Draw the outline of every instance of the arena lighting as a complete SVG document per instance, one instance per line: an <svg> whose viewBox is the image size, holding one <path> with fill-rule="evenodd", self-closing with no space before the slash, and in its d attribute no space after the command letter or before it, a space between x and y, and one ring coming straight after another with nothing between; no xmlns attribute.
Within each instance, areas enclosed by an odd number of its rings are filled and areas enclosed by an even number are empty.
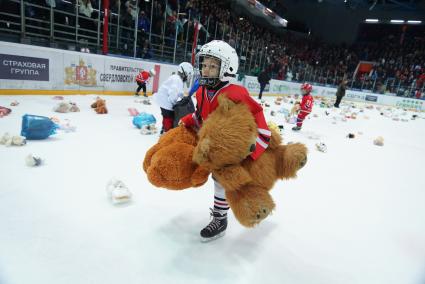
<svg viewBox="0 0 425 284"><path fill-rule="evenodd" d="M421 24L422 22L423 21L413 20L408 20L407 23L414 24Z"/></svg>
<svg viewBox="0 0 425 284"><path fill-rule="evenodd" d="M394 23L404 23L404 20L392 20L389 22Z"/></svg>
<svg viewBox="0 0 425 284"><path fill-rule="evenodd" d="M377 19L366 19L365 22L372 23L376 23L380 21Z"/></svg>
<svg viewBox="0 0 425 284"><path fill-rule="evenodd" d="M239 20L242 21L243 19L243 17L240 17Z"/></svg>

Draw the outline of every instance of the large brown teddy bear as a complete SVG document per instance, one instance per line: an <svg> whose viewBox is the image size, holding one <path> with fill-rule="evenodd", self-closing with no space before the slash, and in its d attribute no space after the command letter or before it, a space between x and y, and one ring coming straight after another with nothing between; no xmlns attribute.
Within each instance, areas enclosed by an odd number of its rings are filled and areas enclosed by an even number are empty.
<svg viewBox="0 0 425 284"><path fill-rule="evenodd" d="M244 226L251 227L257 224L267 217L276 206L269 193L277 179L287 179L296 177L296 173L306 162L307 148L301 144L281 145L282 140L279 134L273 130L269 146L265 152L255 161L247 157L254 149L256 139L258 135L257 126L251 113L245 104L237 104L223 96L219 96L219 107L212 113L204 123L198 134L198 140L193 152L193 161L203 168L211 172L224 188L226 192L226 198L237 220ZM185 161L181 161L178 165L164 163L161 169L162 177L173 168L173 174L180 175L176 168L183 169ZM148 178L152 174L148 170Z"/></svg>
<svg viewBox="0 0 425 284"><path fill-rule="evenodd" d="M282 145L282 137L273 129L269 146L263 154L255 161L250 158L245 158L254 150L252 147L258 135L255 121L247 106L243 104L236 104L224 97L219 97L219 106L208 118L204 123L198 134L199 140L193 155L193 160L211 171L213 175L226 190L226 198L235 216L242 225L252 227L266 218L275 207L274 203L269 193L277 179L287 179L296 177L296 172L307 162L307 148L301 143Z"/></svg>
<svg viewBox="0 0 425 284"><path fill-rule="evenodd" d="M146 173L150 182L155 186L175 190L179 190L203 185L207 180L210 172L192 161L193 152L198 140L196 132L183 126L178 127L170 130L160 137L159 142L149 149L145 156L143 164L143 168Z"/></svg>

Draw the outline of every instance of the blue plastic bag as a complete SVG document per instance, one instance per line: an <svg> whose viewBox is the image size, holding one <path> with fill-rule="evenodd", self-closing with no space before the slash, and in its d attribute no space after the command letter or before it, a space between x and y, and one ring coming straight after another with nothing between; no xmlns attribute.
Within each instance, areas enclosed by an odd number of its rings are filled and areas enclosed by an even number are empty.
<svg viewBox="0 0 425 284"><path fill-rule="evenodd" d="M22 119L22 123L21 136L25 136L27 140L39 140L48 138L50 135L55 134L59 126L53 122L47 117L41 116L31 115L25 114Z"/></svg>
<svg viewBox="0 0 425 284"><path fill-rule="evenodd" d="M142 126L156 123L156 119L155 118L152 114L148 114L148 113L143 112L133 118L133 125L140 129Z"/></svg>

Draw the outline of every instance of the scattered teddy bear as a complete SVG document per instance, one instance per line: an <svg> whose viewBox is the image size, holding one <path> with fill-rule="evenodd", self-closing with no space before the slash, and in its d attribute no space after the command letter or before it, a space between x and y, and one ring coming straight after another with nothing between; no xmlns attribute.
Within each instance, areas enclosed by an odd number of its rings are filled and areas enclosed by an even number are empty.
<svg viewBox="0 0 425 284"><path fill-rule="evenodd" d="M25 158L25 162L28 167L36 167L40 166L43 162L43 161L40 157L30 154Z"/></svg>
<svg viewBox="0 0 425 284"><path fill-rule="evenodd" d="M153 185L173 190L180 190L192 187L197 187L203 185L207 180L210 173L204 168L199 166L192 161L192 155L198 139L195 131L188 129L182 125L166 132L162 135L157 143L148 150L145 156L143 164L143 168L147 175L148 179Z"/></svg>
<svg viewBox="0 0 425 284"><path fill-rule="evenodd" d="M62 113L75 112L79 112L80 110L76 104L71 102L60 102L53 110L56 112Z"/></svg>
<svg viewBox="0 0 425 284"><path fill-rule="evenodd" d="M109 197L114 205L125 203L131 201L132 194L131 193L125 184L120 180L115 179L111 179L108 183L106 187L106 190L109 196Z"/></svg>
<svg viewBox="0 0 425 284"><path fill-rule="evenodd" d="M68 113L70 109L71 106L70 105L68 102L61 102L53 109L55 112L64 113Z"/></svg>
<svg viewBox="0 0 425 284"><path fill-rule="evenodd" d="M0 144L7 146L22 146L26 144L26 138L22 136L17 135L15 136L10 135L9 133L5 133L0 140Z"/></svg>
<svg viewBox="0 0 425 284"><path fill-rule="evenodd" d="M325 143L321 142L320 143L316 143L315 145L317 150L321 152L326 153L327 151L327 147Z"/></svg>
<svg viewBox="0 0 425 284"><path fill-rule="evenodd" d="M2 117L10 114L12 110L8 108L0 106L0 117Z"/></svg>
<svg viewBox="0 0 425 284"><path fill-rule="evenodd" d="M298 102L296 102L291 109L290 114L290 116L296 116L298 113L300 109L300 103Z"/></svg>
<svg viewBox="0 0 425 284"><path fill-rule="evenodd" d="M373 143L375 144L373 145L382 146L384 145L384 138L382 136L379 136L375 139L374 139Z"/></svg>
<svg viewBox="0 0 425 284"><path fill-rule="evenodd" d="M78 106L75 104L77 103L71 102L69 103L71 107L70 108L70 112L80 112L80 110Z"/></svg>
<svg viewBox="0 0 425 284"><path fill-rule="evenodd" d="M106 107L106 101L98 97L95 102L91 105L91 109L92 107L96 112L98 114L107 114L108 112L107 108Z"/></svg>
<svg viewBox="0 0 425 284"><path fill-rule="evenodd" d="M141 127L140 133L144 135L150 135L154 134L158 132L158 130L153 122L152 124L144 125Z"/></svg>

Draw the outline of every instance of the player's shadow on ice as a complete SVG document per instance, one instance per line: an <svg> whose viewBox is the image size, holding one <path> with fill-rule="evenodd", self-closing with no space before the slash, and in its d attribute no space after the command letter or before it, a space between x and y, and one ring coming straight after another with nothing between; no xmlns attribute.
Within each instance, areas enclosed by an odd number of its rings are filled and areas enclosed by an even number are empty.
<svg viewBox="0 0 425 284"><path fill-rule="evenodd" d="M270 222L266 220L256 227L252 229L247 229L243 228L240 233L231 229L241 225L232 216L225 236L219 239L206 243L200 241L199 232L210 220L185 212L171 220L161 228L159 234L168 241L173 241L178 248L174 258L170 261L169 265L173 267L181 273L187 272L192 277L199 277L199 281L216 278L219 270L221 282L225 279L230 280L240 278L241 269L237 266L243 267L248 263L256 261L265 241L270 233L276 228L276 224Z"/></svg>

